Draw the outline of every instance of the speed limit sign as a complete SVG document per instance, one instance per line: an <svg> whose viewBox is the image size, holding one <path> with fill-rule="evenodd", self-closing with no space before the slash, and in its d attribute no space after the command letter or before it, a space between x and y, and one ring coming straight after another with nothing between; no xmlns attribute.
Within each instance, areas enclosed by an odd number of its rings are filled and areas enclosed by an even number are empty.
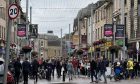
<svg viewBox="0 0 140 84"><path fill-rule="evenodd" d="M15 4L11 4L8 10L8 14L10 19L14 19L18 16L19 12L19 7Z"/></svg>

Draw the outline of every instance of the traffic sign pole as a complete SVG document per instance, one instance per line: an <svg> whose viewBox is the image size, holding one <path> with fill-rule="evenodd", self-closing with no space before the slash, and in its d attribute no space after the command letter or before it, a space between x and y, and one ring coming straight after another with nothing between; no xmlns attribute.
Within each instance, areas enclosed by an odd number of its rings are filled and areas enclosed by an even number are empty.
<svg viewBox="0 0 140 84"><path fill-rule="evenodd" d="M19 13L18 9L19 10L17 6L15 4L13 5L14 4L10 5L10 7L9 4L13 3L13 0L7 0L7 5L6 3L7 7L9 6L9 7L8 10L8 15L9 15L7 27L7 34L6 41L7 39L6 46L6 51L5 62L4 66L5 64L4 69L4 75L3 84L7 84L7 78L8 66L9 62L10 48L10 37L11 33L12 21L14 19L18 16L18 11Z"/></svg>

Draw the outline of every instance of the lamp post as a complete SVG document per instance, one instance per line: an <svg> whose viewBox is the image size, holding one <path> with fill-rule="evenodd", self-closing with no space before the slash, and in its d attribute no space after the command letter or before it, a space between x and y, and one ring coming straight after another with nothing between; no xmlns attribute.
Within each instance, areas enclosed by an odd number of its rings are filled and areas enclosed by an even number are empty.
<svg viewBox="0 0 140 84"><path fill-rule="evenodd" d="M115 43L116 39L116 34L115 36L116 32L116 20L117 19L113 18L113 27L114 25L113 30L113 44L115 47L116 43L116 41ZM112 61L112 65L116 56L115 51L113 52Z"/></svg>

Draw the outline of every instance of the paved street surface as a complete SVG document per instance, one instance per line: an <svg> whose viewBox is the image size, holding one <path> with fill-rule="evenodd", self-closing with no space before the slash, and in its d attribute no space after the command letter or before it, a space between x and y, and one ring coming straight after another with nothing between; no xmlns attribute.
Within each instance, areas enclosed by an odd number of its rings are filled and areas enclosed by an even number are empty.
<svg viewBox="0 0 140 84"><path fill-rule="evenodd" d="M65 82L62 82L62 79L55 79L50 82L49 82L45 80L39 80L37 84L96 84L94 83L90 83L90 79L86 78L82 78L84 77L80 78L76 78L69 82L69 81L67 78ZM118 81L116 82L112 80L111 82L109 79L107 84L140 84L140 80L138 79L134 79L136 80L126 80ZM29 83L27 84L34 84L34 81L33 80L29 80ZM97 83L100 84L104 84L102 80L101 82ZM24 84L22 83L24 82L20 83L20 84Z"/></svg>
<svg viewBox="0 0 140 84"><path fill-rule="evenodd" d="M40 80L39 80L37 84L96 84L94 83L90 83L91 79L90 81L90 78L86 77L81 75L80 78L76 77L77 78L73 78L72 82L71 80L70 82L67 76L65 82L62 82L62 78L58 79L56 76L56 70L55 72L55 76L53 80L53 77L51 82L50 80L50 82L44 79ZM112 80L110 81L108 78L108 83L106 84L140 84L140 77L139 79L131 80L125 80L114 82L116 81ZM110 75L108 74L112 72L110 70L108 67L107 70L106 75ZM27 84L34 84L34 81L33 80L29 80L29 83ZM98 84L104 84L103 81L100 81ZM20 84L24 84L22 83L24 82L20 83ZM103 78L101 79L103 80Z"/></svg>

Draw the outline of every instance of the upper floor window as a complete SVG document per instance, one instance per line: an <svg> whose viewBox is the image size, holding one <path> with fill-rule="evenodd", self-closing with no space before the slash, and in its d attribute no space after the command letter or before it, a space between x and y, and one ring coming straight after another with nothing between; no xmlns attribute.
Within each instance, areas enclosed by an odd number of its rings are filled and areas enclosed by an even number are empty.
<svg viewBox="0 0 140 84"><path fill-rule="evenodd" d="M1 33L2 35L2 30L0 25L0 38L2 38Z"/></svg>
<svg viewBox="0 0 140 84"><path fill-rule="evenodd" d="M124 4L126 5L127 4L127 0L124 0ZM138 0L138 1L139 1L140 0Z"/></svg>
<svg viewBox="0 0 140 84"><path fill-rule="evenodd" d="M41 46L43 46L43 41L41 41Z"/></svg>
<svg viewBox="0 0 140 84"><path fill-rule="evenodd" d="M6 15L5 17L6 13L5 14L6 11L4 7L0 7L0 18L4 19L5 21Z"/></svg>
<svg viewBox="0 0 140 84"><path fill-rule="evenodd" d="M140 4L140 0L138 0L138 4Z"/></svg>

